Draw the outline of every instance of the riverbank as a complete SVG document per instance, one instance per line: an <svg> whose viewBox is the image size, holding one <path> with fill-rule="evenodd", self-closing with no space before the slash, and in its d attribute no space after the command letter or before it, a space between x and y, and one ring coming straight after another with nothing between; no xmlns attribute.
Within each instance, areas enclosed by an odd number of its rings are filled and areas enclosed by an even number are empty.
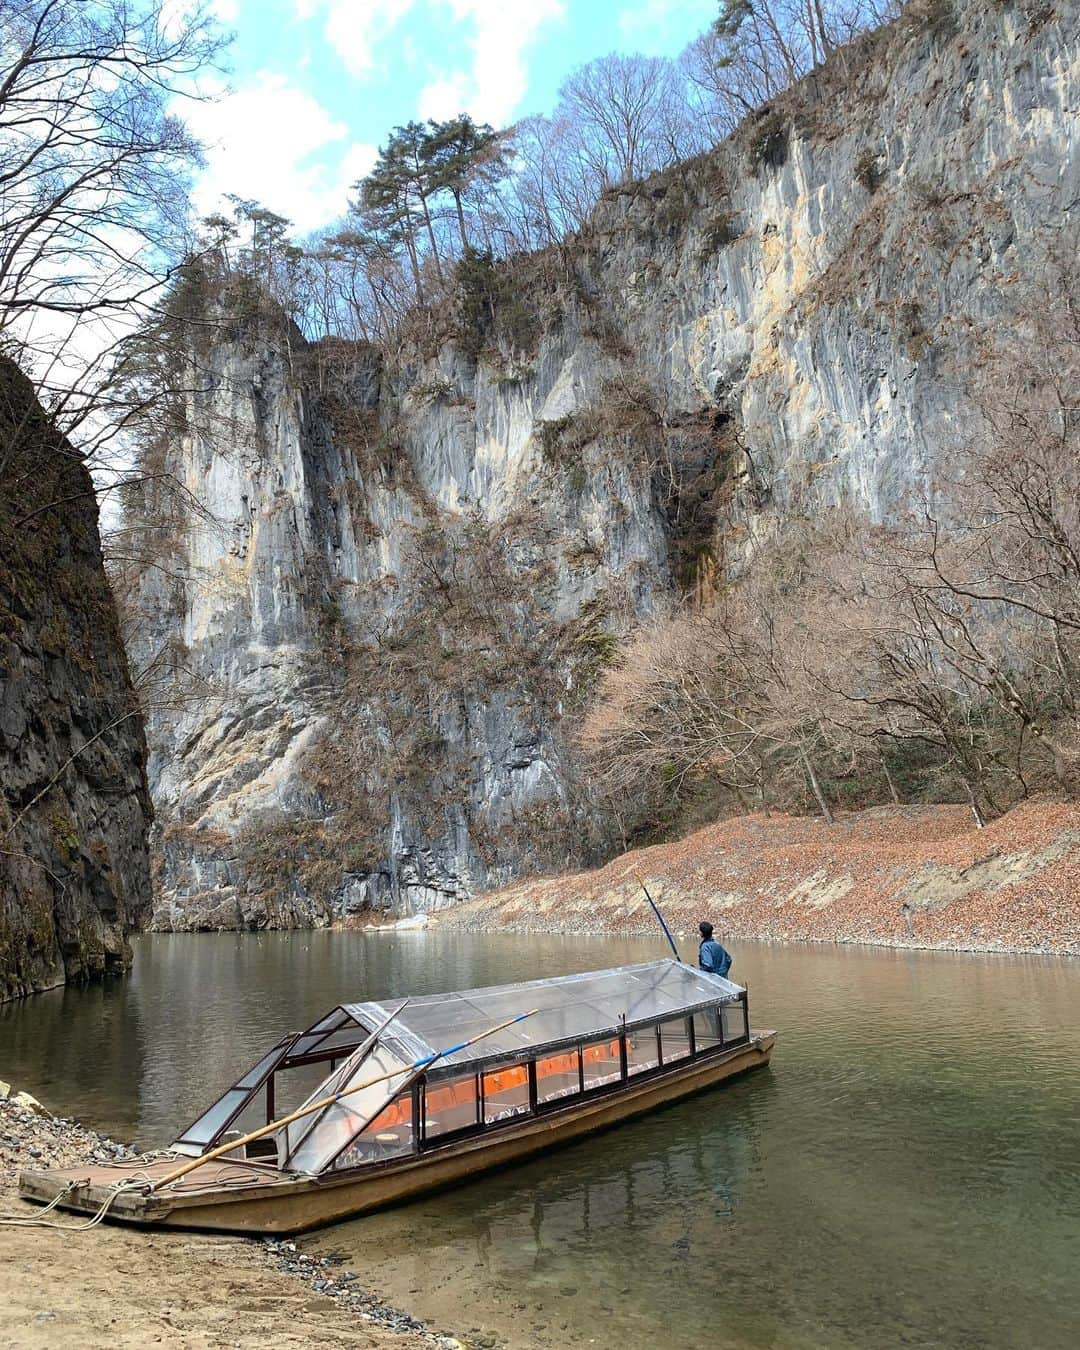
<svg viewBox="0 0 1080 1350"><path fill-rule="evenodd" d="M261 1242L226 1236L139 1230L104 1224L86 1232L71 1233L79 1218L53 1212L58 1228L0 1226L0 1347L114 1346L134 1350L161 1345L207 1350L219 1347L347 1347L351 1350L460 1350L461 1341L436 1333L361 1289L357 1276L333 1254L309 1257L288 1241ZM0 1094L0 1217L33 1217L42 1211L17 1198L17 1174L23 1166L67 1165L135 1156L133 1151L69 1120L57 1119Z"/></svg>
<svg viewBox="0 0 1080 1350"><path fill-rule="evenodd" d="M819 818L753 815L717 822L679 840L626 853L597 870L526 880L433 916L440 925L483 932L651 935L657 926L636 878L640 872L676 935L694 938L700 918L709 917L725 941L743 939L848 943L947 950L1080 954L1080 804L1045 801L1025 803L979 830L963 806L886 807L842 815L831 826Z"/></svg>

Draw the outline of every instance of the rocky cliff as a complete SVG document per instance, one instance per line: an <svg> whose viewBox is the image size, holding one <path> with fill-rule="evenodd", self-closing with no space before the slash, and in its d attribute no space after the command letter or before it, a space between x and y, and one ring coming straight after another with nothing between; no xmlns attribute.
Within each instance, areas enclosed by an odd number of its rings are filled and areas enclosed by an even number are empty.
<svg viewBox="0 0 1080 1350"><path fill-rule="evenodd" d="M973 423L979 371L995 332L1020 325L1074 256L1080 164L1076 110L1080 57L1073 6L933 1L839 53L707 156L606 195L584 235L549 253L463 274L457 302L393 352L305 342L257 306L197 355L182 430L160 452L207 513L168 525L169 565L142 578L134 640L141 658L170 649L190 691L151 717L151 779L161 821L158 925L188 927L321 922L371 906L407 912L437 908L531 870L590 860L611 847L613 826L580 787L570 735L595 671L622 632L673 594L744 562L785 521L842 504L881 520L948 493L951 462ZM149 496L143 519L161 524L162 504Z"/></svg>
<svg viewBox="0 0 1080 1350"><path fill-rule="evenodd" d="M147 837L151 811L145 774L145 740L128 673L114 600L105 576L98 533L97 507L86 466L43 416L29 383L6 357L0 360L0 1000L125 968L132 958L126 935L150 913L150 885Z"/></svg>

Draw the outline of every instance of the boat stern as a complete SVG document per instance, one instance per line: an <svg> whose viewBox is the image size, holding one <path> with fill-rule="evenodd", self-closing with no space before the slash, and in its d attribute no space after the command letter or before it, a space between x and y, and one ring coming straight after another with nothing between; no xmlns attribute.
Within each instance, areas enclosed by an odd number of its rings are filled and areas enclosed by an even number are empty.
<svg viewBox="0 0 1080 1350"><path fill-rule="evenodd" d="M86 1215L92 1218L109 1218L144 1224L159 1222L166 1218L172 1207L167 1196L154 1195L144 1165L118 1164L49 1169L25 1169L19 1175L19 1197L32 1203Z"/></svg>

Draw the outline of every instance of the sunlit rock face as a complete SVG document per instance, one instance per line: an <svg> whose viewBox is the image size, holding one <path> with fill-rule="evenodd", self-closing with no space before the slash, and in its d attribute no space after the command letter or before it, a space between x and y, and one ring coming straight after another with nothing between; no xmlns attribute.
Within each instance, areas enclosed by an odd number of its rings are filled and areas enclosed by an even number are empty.
<svg viewBox="0 0 1080 1350"><path fill-rule="evenodd" d="M409 913L437 908L528 871L595 859L613 846L612 827L581 785L571 735L595 676L619 634L722 569L752 565L754 546L787 522L843 506L882 521L931 504L947 514L956 455L974 424L978 365L993 333L1022 324L1060 267L1080 189L1076 112L1080 51L1068 19L1039 7L969 4L899 23L842 54L703 160L606 195L586 236L562 255L519 265L514 274L529 322L500 322L480 336L444 328L406 353L307 345L282 323L261 318L204 353L205 371L166 457L206 512L176 525L169 566L143 574L133 646L139 659L172 650L187 690L150 712L151 782L159 817L157 924L178 927L313 924L372 909Z"/></svg>
<svg viewBox="0 0 1080 1350"><path fill-rule="evenodd" d="M93 488L85 464L42 413L31 385L8 358L0 356L0 1001L70 982L79 982L126 969L132 957L127 935L150 915L150 884L147 839L151 810L145 772L146 742L123 647L115 602L104 571Z"/></svg>

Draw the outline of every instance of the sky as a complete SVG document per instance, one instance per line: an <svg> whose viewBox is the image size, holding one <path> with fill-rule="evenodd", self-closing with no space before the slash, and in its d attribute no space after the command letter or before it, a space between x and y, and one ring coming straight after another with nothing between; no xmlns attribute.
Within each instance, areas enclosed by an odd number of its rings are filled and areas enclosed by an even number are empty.
<svg viewBox="0 0 1080 1350"><path fill-rule="evenodd" d="M578 65L613 51L674 56L715 18L719 0L211 0L223 28L235 34L223 75L206 85L215 101L176 108L207 147L207 163L195 182L194 201L201 216L221 208L224 192L253 199L291 220L299 236L332 224L346 212L350 186L367 172L391 128L413 119L446 118L462 111L497 127L553 109L560 84Z"/></svg>

